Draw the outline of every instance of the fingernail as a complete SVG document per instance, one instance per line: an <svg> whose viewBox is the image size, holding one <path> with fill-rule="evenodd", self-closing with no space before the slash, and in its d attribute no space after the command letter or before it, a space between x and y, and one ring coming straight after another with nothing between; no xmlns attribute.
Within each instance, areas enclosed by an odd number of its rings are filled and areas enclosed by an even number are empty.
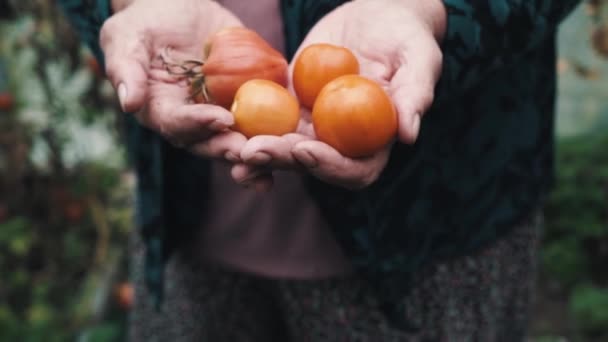
<svg viewBox="0 0 608 342"><path fill-rule="evenodd" d="M211 130L218 131L222 131L228 128L229 125L224 122L220 120L216 120L214 121L208 125L208 128Z"/></svg>
<svg viewBox="0 0 608 342"><path fill-rule="evenodd" d="M240 181L238 183L245 186L249 186L253 185L254 181L262 175L264 174L264 172L256 171L244 178Z"/></svg>
<svg viewBox="0 0 608 342"><path fill-rule="evenodd" d="M126 86L124 83L120 83L117 90L120 104L122 111L125 112L125 103L127 99L128 94Z"/></svg>
<svg viewBox="0 0 608 342"><path fill-rule="evenodd" d="M296 150L293 152L297 160L306 167L309 168L314 168L318 166L318 162L314 156L309 152L305 150Z"/></svg>
<svg viewBox="0 0 608 342"><path fill-rule="evenodd" d="M226 160L227 160L234 163L240 162L240 157L236 154L233 152L230 151L226 152L224 156Z"/></svg>
<svg viewBox="0 0 608 342"><path fill-rule="evenodd" d="M412 137L412 141L415 142L416 141L418 137L421 124L421 117L420 113L416 113L412 118L411 127Z"/></svg>
<svg viewBox="0 0 608 342"><path fill-rule="evenodd" d="M254 164L261 165L267 164L272 160L272 156L270 154L263 152L256 152L248 161Z"/></svg>

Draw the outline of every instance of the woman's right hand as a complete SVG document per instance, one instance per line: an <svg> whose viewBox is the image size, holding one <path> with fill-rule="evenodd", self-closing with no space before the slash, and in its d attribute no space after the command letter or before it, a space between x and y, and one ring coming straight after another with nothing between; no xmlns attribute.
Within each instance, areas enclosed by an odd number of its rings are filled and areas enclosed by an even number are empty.
<svg viewBox="0 0 608 342"><path fill-rule="evenodd" d="M169 74L159 56L170 47L172 56L178 59L202 58L204 44L212 34L225 27L242 26L241 22L227 10L215 2L208 0L115 0L113 4L115 14L104 23L100 35L100 42L105 58L107 75L117 92L123 112L134 114L142 125L161 134L166 139L177 146L183 147L202 157L238 162L241 148L246 142L245 136L227 129L234 123L233 115L224 108L208 104L196 104L187 102L189 87L183 82L179 82Z"/></svg>

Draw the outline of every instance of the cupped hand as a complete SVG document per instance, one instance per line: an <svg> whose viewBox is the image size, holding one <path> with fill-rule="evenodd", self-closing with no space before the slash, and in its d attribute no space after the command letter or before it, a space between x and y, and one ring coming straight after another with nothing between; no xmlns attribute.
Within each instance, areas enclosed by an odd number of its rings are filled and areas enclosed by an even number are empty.
<svg viewBox="0 0 608 342"><path fill-rule="evenodd" d="M398 114L398 135L395 140L412 145L418 137L422 117L432 104L435 86L439 78L442 67L442 54L439 45L445 30L446 13L441 0L418 1L414 0L388 1L375 0L355 0L335 9L315 25L301 45L295 57L306 47L315 43L327 43L348 48L355 54L359 62L361 75L377 82L386 90L393 102ZM315 139L309 112L304 110L297 133L280 137L258 136L251 139L246 143L241 152L242 162L233 167L232 176L238 183L254 178L260 167L303 170L326 182L351 189L361 189L373 183L387 164L391 146L387 146L372 156L355 159L344 156L328 145Z"/></svg>
<svg viewBox="0 0 608 342"><path fill-rule="evenodd" d="M247 140L244 136L228 129L234 122L232 114L221 107L208 104L195 104L188 101L189 85L168 73L162 54L170 50L172 58L184 60L202 57L205 42L213 34L223 28L243 25L236 17L215 2L208 0L135 0L131 1L113 1L125 6L113 6L116 13L104 23L100 35L100 42L105 58L107 75L117 92L123 111L134 114L141 124L157 132L173 144L190 149L195 154L205 157L237 162L242 148Z"/></svg>

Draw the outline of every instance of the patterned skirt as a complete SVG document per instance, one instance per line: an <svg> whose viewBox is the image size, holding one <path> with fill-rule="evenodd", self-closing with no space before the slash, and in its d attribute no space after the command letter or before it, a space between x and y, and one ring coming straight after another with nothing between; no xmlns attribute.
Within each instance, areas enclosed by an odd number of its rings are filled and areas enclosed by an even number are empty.
<svg viewBox="0 0 608 342"><path fill-rule="evenodd" d="M133 341L189 341L236 342L261 341L268 342L309 341L313 342L336 341L501 341L510 342L525 341L536 273L536 253L539 240L542 217L537 214L527 219L500 240L473 255L429 265L417 274L414 289L402 300L408 321L422 328L412 333L394 329L384 317L365 282L355 276L322 280L291 280L262 278L252 275L235 272L204 264L184 251L174 255L166 270L165 301L160 311L154 310L143 283L143 264L144 246L134 233L132 249L132 275L136 290L135 304L130 317L129 337Z"/></svg>

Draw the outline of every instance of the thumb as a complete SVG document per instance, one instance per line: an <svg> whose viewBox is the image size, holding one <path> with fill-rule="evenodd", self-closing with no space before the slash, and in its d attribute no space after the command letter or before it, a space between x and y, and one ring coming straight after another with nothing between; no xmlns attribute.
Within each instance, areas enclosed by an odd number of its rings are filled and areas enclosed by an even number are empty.
<svg viewBox="0 0 608 342"><path fill-rule="evenodd" d="M399 115L399 140L405 143L411 144L416 141L420 130L421 118L433 103L435 86L440 76L442 65L442 53L435 41L431 39L421 39L416 45L407 50L409 54L403 57L401 65L391 80L389 88L390 93Z"/></svg>
<svg viewBox="0 0 608 342"><path fill-rule="evenodd" d="M150 60L148 49L144 44L144 40L138 35L137 31L125 24L119 13L105 22L100 33L100 44L104 53L107 76L117 92L122 110L125 112L137 112L143 107L148 89L148 76L147 76Z"/></svg>

